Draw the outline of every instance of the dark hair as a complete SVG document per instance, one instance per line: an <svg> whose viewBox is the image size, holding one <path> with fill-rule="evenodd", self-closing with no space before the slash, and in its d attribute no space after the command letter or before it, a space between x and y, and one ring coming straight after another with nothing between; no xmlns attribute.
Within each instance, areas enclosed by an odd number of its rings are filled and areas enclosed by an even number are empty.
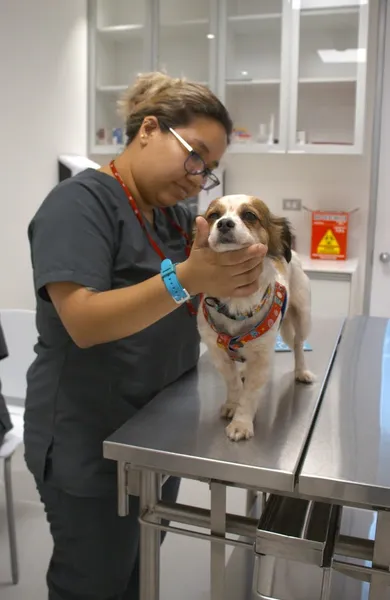
<svg viewBox="0 0 390 600"><path fill-rule="evenodd" d="M229 144L233 126L232 121L226 108L222 103L210 90L207 86L180 78L173 78L161 72L154 72L139 75L134 85L129 87L118 102L118 106L126 125L127 145L135 138L142 124L145 117L153 115L158 118L165 127L188 126L196 116L209 117L219 122L225 129Z"/></svg>

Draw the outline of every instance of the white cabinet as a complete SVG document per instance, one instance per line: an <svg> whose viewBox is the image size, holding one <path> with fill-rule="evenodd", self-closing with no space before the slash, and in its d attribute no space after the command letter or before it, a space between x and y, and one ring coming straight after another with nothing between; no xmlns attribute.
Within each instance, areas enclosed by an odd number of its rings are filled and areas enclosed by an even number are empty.
<svg viewBox="0 0 390 600"><path fill-rule="evenodd" d="M220 51L219 92L231 113L237 130L236 139L229 151L235 153L276 152L338 154L361 153L363 149L368 31L368 0L221 0L224 10L221 21L224 25L220 45Z"/></svg>
<svg viewBox="0 0 390 600"><path fill-rule="evenodd" d="M91 154L105 153L109 154L117 152L117 147L113 145L116 139L121 146L122 140L115 136L124 129L124 125L117 111L117 101L119 96L136 77L138 73L152 69L152 26L151 11L152 3L148 0L139 0L132 2L125 0L92 0L89 4L89 107L89 149Z"/></svg>
<svg viewBox="0 0 390 600"><path fill-rule="evenodd" d="M117 137L116 128L123 126L116 112L117 96L143 71L163 69L173 76L182 76L207 84L226 104L232 115L236 132L229 152L238 153L266 152L271 153L361 153L363 144L368 26L368 3L374 0L196 0L89 0L89 152L111 154L117 149L111 144Z"/></svg>
<svg viewBox="0 0 390 600"><path fill-rule="evenodd" d="M289 149L297 151L304 149L313 153L355 153L362 152L363 144L366 80L366 68L368 33L368 0L301 0L296 8L293 1L292 19L291 94L289 133Z"/></svg>
<svg viewBox="0 0 390 600"><path fill-rule="evenodd" d="M356 302L358 294L358 262L355 258L344 261L314 260L307 257L300 256L304 270L310 279L312 306L312 316L314 320L317 317L344 317L351 316L359 312L359 307Z"/></svg>
<svg viewBox="0 0 390 600"><path fill-rule="evenodd" d="M179 0L159 0L158 41L157 49L158 55L158 68L166 72L173 77L186 77L215 89L216 73L216 33L212 33L217 18L212 9L217 4L208 0Z"/></svg>
<svg viewBox="0 0 390 600"><path fill-rule="evenodd" d="M221 29L219 39L219 72L218 91L221 98L226 104L233 118L235 129L235 133L230 151L241 152L286 150L287 145L288 108L285 103L288 93L288 62L283 57L289 53L287 30L285 24L289 8L289 4L283 0L265 0L261 2L246 0L222 0Z"/></svg>

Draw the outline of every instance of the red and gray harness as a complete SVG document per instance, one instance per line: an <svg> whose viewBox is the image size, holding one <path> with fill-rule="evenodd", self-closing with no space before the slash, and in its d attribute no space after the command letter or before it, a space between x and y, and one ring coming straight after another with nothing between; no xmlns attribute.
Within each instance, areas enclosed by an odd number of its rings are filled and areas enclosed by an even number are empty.
<svg viewBox="0 0 390 600"><path fill-rule="evenodd" d="M264 318L253 328L249 332L235 336L231 336L218 330L209 312L208 307L207 298L204 298L202 305L204 317L212 329L218 334L217 345L221 348L225 349L231 359L237 361L241 361L245 360L240 355L238 351L247 343L262 336L272 328L281 314L281 323L285 314L287 298L287 292L284 286L276 282L273 292L272 304ZM213 306L223 314L226 314L215 305ZM265 299L268 297L266 292Z"/></svg>

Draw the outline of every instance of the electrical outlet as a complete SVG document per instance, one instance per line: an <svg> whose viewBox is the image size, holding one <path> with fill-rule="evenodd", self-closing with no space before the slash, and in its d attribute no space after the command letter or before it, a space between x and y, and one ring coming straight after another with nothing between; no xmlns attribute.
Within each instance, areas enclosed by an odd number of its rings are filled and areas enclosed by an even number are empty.
<svg viewBox="0 0 390 600"><path fill-rule="evenodd" d="M290 211L301 211L302 209L302 200L300 199L296 199L292 198L294 199L283 199L283 210Z"/></svg>

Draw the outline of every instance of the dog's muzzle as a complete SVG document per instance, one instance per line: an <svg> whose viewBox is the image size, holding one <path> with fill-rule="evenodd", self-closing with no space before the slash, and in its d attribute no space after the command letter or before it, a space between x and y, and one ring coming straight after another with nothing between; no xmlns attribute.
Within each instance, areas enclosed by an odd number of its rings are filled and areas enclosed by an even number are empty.
<svg viewBox="0 0 390 600"><path fill-rule="evenodd" d="M217 222L218 235L218 239L220 243L235 243L235 222L230 218L222 218Z"/></svg>

